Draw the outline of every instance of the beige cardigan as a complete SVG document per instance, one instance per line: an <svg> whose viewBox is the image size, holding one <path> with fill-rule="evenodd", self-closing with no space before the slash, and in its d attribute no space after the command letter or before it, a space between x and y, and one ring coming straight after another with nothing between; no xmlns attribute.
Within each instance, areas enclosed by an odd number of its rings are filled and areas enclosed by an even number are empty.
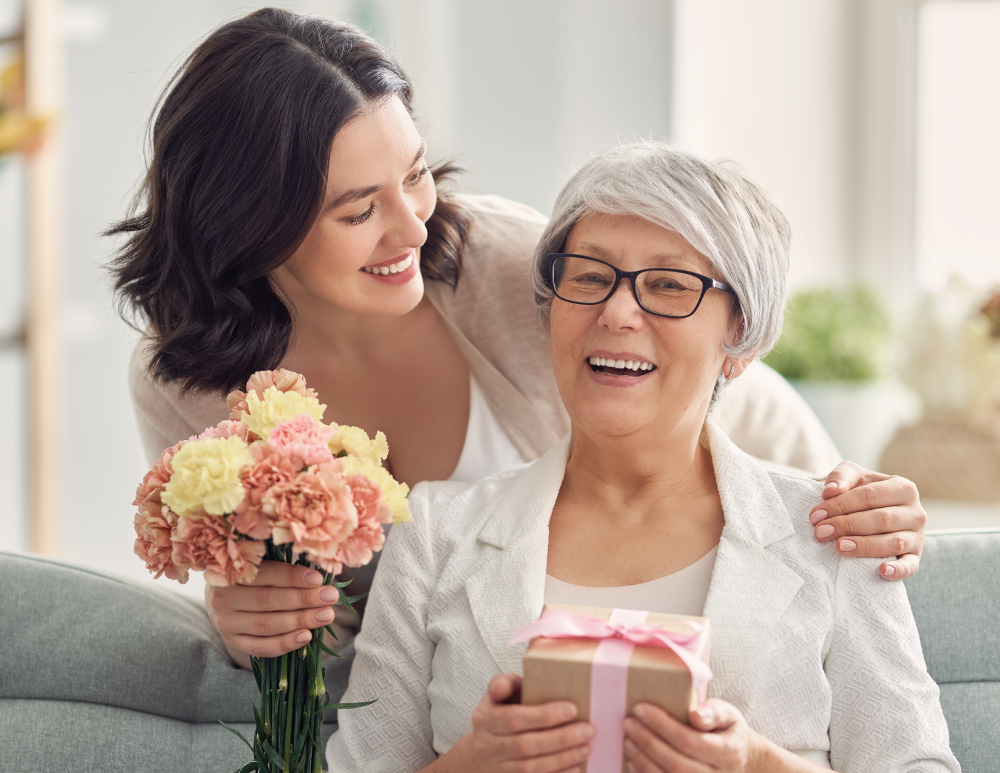
<svg viewBox="0 0 1000 773"><path fill-rule="evenodd" d="M427 282L426 294L445 320L496 419L526 460L536 460L568 433L569 421L556 387L548 351L548 337L531 300L529 282L530 258L547 220L531 208L494 196L461 196L462 203L474 216L471 236L465 250L459 287L453 291L441 282ZM761 459L824 476L841 459L831 440L805 402L776 372L757 362L729 387L713 411L713 419L740 448ZM129 375L131 395L144 448L150 465L167 447L229 417L223 395L202 393L182 397L176 385L156 382L147 375L148 350L141 342L133 353ZM337 420L336 406L329 406L327 420Z"/></svg>

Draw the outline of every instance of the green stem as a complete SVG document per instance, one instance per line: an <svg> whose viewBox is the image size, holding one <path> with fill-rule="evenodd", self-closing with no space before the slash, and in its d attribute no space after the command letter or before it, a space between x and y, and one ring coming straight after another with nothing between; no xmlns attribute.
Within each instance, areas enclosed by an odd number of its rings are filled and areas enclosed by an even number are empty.
<svg viewBox="0 0 1000 773"><path fill-rule="evenodd" d="M294 711L294 700L296 696L295 685L295 680L297 664L294 658L294 654L283 655L283 672L286 664L284 661L290 661L290 669L292 678L291 685L286 698L286 709L285 732L283 755L285 766L284 771L290 771L290 763L292 728L292 724Z"/></svg>

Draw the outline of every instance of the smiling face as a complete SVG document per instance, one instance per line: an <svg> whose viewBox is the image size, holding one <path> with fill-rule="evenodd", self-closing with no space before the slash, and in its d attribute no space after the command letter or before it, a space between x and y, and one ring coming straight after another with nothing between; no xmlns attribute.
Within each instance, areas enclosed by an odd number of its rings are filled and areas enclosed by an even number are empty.
<svg viewBox="0 0 1000 773"><path fill-rule="evenodd" d="M729 363L722 346L734 336L739 316L733 313L733 295L711 288L694 315L681 319L658 317L639 308L627 279L622 281L612 296L603 304L592 306L573 304L554 298L551 309L551 353L558 387L575 428L590 436L622 437L649 430L659 438L685 428L700 432L718 375ZM679 235L638 217L591 214L582 217L570 232L563 251L597 258L628 272L653 267L690 271L723 281L710 262Z"/></svg>
<svg viewBox="0 0 1000 773"><path fill-rule="evenodd" d="M420 249L427 236L425 224L435 209L437 195L424 158L425 145L403 103L395 95L348 122L335 137L330 154L327 190L319 214L296 252L271 275L286 297L301 309L318 306L332 306L344 311L365 315L400 315L412 310L423 297L423 282L419 269Z"/></svg>

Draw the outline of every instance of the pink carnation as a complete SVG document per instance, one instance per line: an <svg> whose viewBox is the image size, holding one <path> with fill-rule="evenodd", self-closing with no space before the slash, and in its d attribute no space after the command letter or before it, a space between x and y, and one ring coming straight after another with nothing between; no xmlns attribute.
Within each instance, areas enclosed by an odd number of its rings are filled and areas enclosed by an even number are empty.
<svg viewBox="0 0 1000 773"><path fill-rule="evenodd" d="M267 443L279 456L296 458L302 461L304 466L333 462L333 457L328 444L330 440L338 431L334 428L320 425L308 414L300 414L289 420L278 423L268 436Z"/></svg>
<svg viewBox="0 0 1000 773"><path fill-rule="evenodd" d="M139 508L133 520L137 537L134 544L134 551L146 564L148 570L158 578L164 575L185 584L188 578L187 567L173 564L171 534L177 523L177 516L162 503L160 497L173 472L170 464L172 457L193 438L181 441L165 450L137 488L133 504Z"/></svg>
<svg viewBox="0 0 1000 773"><path fill-rule="evenodd" d="M188 567L174 563L172 555L173 551L172 533L177 523L177 516L165 506L157 508L146 507L135 514L134 527L137 535L134 545L134 551L145 563L148 570L154 574L154 580L164 576L184 584L188 579Z"/></svg>
<svg viewBox="0 0 1000 773"><path fill-rule="evenodd" d="M263 499L268 490L276 485L286 483L296 477L303 467L301 461L277 455L266 443L252 443L249 449L256 463L244 473L243 482L246 492L243 502L237 507L232 520L234 528L242 534L257 539L266 539L271 537L273 525L272 520L263 510Z"/></svg>
<svg viewBox="0 0 1000 773"><path fill-rule="evenodd" d="M208 428L198 436L198 440L209 438L220 438L224 439L233 436L239 437L246 442L250 442L249 437L250 433L246 426L240 421L230 420L225 420L213 427Z"/></svg>
<svg viewBox="0 0 1000 773"><path fill-rule="evenodd" d="M268 387L273 386L282 392L294 391L304 396L318 398L316 391L306 386L305 378L300 374L284 369L280 369L272 371L260 371L253 374L247 382L247 392L235 390L227 396L227 403L230 409L230 420L239 421L243 412L250 413L246 398L248 392L253 391L257 393L258 398L263 399L264 393Z"/></svg>
<svg viewBox="0 0 1000 773"><path fill-rule="evenodd" d="M324 464L309 468L289 481L270 487L263 496L263 511L274 519L272 539L275 544L292 543L293 554L296 558L304 552L310 561L327 571L336 574L342 570L341 562L336 558L340 546L358 526L358 514L353 502L351 491L340 471L338 464Z"/></svg>
<svg viewBox="0 0 1000 773"><path fill-rule="evenodd" d="M225 518L201 513L194 516L181 517L177 523L173 549L173 563L204 571L206 580L209 584L219 586L250 583L255 577L265 553L265 546L263 542L239 539Z"/></svg>
<svg viewBox="0 0 1000 773"><path fill-rule="evenodd" d="M346 478L352 492L352 500L358 513L358 527L341 545L337 555L337 560L351 567L360 567L370 563L375 552L380 551L384 545L385 537L381 524L391 522L392 518L391 509L385 504L383 490L364 475L353 475Z"/></svg>

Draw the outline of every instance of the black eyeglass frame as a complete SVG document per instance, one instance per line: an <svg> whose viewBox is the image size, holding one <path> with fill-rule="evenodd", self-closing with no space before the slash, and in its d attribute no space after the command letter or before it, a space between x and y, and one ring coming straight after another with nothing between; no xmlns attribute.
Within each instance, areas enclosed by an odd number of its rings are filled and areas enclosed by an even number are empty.
<svg viewBox="0 0 1000 773"><path fill-rule="evenodd" d="M636 302L643 311L657 316L674 319L685 319L696 313L709 288L736 294L731 286L700 274L680 269L648 268L630 272L621 270L610 263L585 255L569 253L548 253L544 259L548 270L549 287L560 300L579 305L599 305L605 303L616 291L622 279L628 279ZM694 308L689 314L680 316L658 313L645 307L639 297L636 287L636 279L640 274L652 271L669 271L694 277L702 281L702 292ZM555 263L558 258L575 257L585 259L608 266L615 272L615 279L607 295L601 301L589 302L574 301L561 297L556 289L555 272Z"/></svg>

